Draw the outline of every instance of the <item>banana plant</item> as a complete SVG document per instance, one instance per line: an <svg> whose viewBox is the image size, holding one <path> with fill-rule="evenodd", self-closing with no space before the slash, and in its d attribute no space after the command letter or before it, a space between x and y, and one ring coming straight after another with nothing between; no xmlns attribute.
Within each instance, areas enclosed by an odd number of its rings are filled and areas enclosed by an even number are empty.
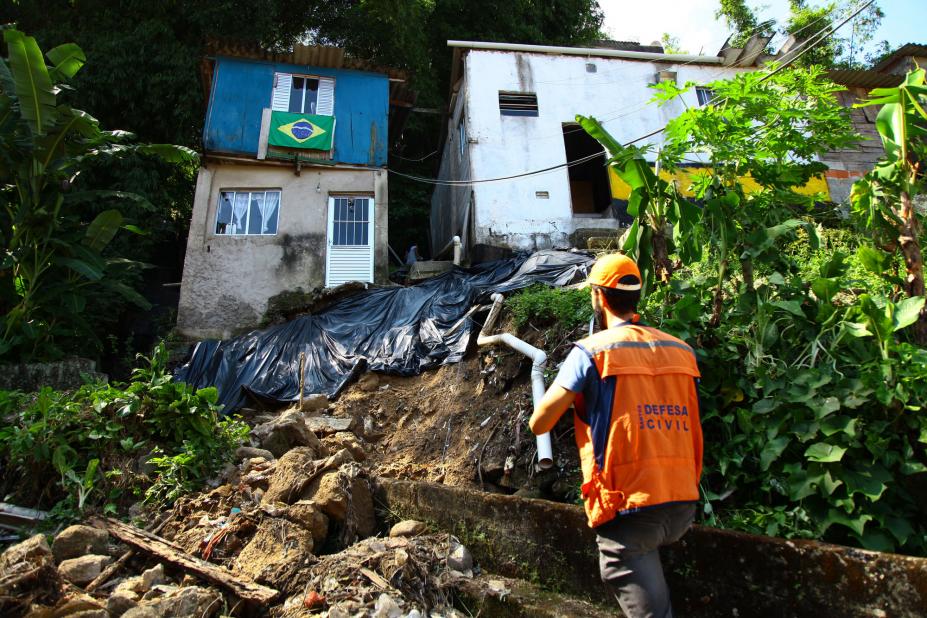
<svg viewBox="0 0 927 618"><path fill-rule="evenodd" d="M871 172L854 184L851 193L851 202L856 213L862 216L867 226L873 231L882 250L890 254L900 251L903 257L907 273L904 284L906 295L912 299L925 294L923 258L921 248L923 224L914 204L914 198L924 190L925 181L924 162L927 158L925 139L927 135L927 86L924 69L919 68L908 73L899 87L872 89L869 98L856 106L883 105L876 118L876 127L882 140L885 154ZM915 338L920 345L927 344L927 314L922 310L914 328Z"/></svg>
<svg viewBox="0 0 927 618"><path fill-rule="evenodd" d="M35 40L12 28L3 30L8 56L0 61L0 242L0 311L3 321L0 330L0 356L16 354L21 358L56 356L55 337L89 332L87 317L83 313L90 294L115 294L143 307L148 303L121 278L131 261L104 254L107 246L121 229L136 233L142 231L126 222L118 207L101 210L99 204L133 200L153 209L141 196L117 191L77 191L72 188L82 169L94 159L109 160L132 153L143 153L176 163L193 163L197 155L187 148L165 145L133 144L131 133L103 130L92 116L66 104L67 83L83 66L86 59L78 45L64 44L43 55Z"/></svg>
<svg viewBox="0 0 927 618"><path fill-rule="evenodd" d="M576 120L590 136L599 141L610 153L609 164L616 173L630 188L627 211L634 220L621 249L637 261L644 281L644 293L656 281L666 285L672 277L673 266L669 256L672 250L676 251L684 263L690 263L701 259L701 247L695 234L700 216L698 207L679 195L674 184L660 178L644 157L646 150L629 146L623 146L609 134L594 117L577 116ZM671 226L672 237L668 239L667 231Z"/></svg>

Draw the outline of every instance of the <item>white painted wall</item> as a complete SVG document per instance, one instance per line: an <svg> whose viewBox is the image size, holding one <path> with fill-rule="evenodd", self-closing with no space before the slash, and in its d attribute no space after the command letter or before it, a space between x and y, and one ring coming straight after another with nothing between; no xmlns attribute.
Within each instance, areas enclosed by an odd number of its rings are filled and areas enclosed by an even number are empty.
<svg viewBox="0 0 927 618"><path fill-rule="evenodd" d="M655 93L649 88L659 71L676 71L678 85L690 81L706 83L748 70L714 65L679 64L662 62L499 51L469 50L464 58L464 82L460 94L467 123L469 176L478 179L511 175L566 163L562 124L575 121L576 114L597 117L612 135L624 143L659 128L683 110L683 102L675 101L662 107L647 103ZM475 242L518 249L536 249L570 245L570 234L581 228L617 229L617 220L596 215L572 215L568 169L561 168L545 174L508 181L473 185ZM498 91L536 92L539 109L539 117L502 116L499 111ZM432 202L433 218L440 210L457 214L463 210L453 201L457 194L446 191ZM694 89L686 95L686 105L697 106ZM451 179L452 168L443 160L441 172ZM449 137L456 130L457 120L452 117L448 130ZM596 73L587 73L586 62L596 64ZM549 192L549 200L535 197L538 191ZM455 149L447 147L443 156L455 157ZM443 245L447 238L432 238L433 245ZM446 225L441 234L449 237L450 228ZM646 141L658 145L661 136Z"/></svg>

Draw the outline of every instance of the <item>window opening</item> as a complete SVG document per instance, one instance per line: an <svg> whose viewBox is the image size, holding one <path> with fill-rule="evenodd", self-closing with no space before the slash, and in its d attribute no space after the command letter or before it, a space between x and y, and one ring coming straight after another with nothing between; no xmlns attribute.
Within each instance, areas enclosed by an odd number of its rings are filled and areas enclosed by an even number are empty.
<svg viewBox="0 0 927 618"><path fill-rule="evenodd" d="M293 76L292 81L288 111L292 113L297 113L316 114L318 99L319 80L313 78Z"/></svg>
<svg viewBox="0 0 927 618"><path fill-rule="evenodd" d="M501 115L538 117L539 113L537 97L536 93L514 92L509 92L499 91L499 106Z"/></svg>
<svg viewBox="0 0 927 618"><path fill-rule="evenodd" d="M709 104L714 97L714 93L712 89L704 87L696 87L696 94L699 106L705 106Z"/></svg>
<svg viewBox="0 0 927 618"><path fill-rule="evenodd" d="M263 191L220 191L219 202L217 209L215 233L219 235L276 235L277 229L281 191L277 190Z"/></svg>
<svg viewBox="0 0 927 618"><path fill-rule="evenodd" d="M595 214L607 212L612 202L611 192L606 163L605 153L600 143L574 123L567 123L562 126L567 162L574 161L593 155L600 154L583 163L568 167L572 208L573 214Z"/></svg>
<svg viewBox="0 0 927 618"><path fill-rule="evenodd" d="M338 246L369 246L369 198L334 197L333 231L332 244Z"/></svg>
<svg viewBox="0 0 927 618"><path fill-rule="evenodd" d="M465 148L466 133L465 126L462 119L458 126L458 131L459 153L460 157L463 157Z"/></svg>

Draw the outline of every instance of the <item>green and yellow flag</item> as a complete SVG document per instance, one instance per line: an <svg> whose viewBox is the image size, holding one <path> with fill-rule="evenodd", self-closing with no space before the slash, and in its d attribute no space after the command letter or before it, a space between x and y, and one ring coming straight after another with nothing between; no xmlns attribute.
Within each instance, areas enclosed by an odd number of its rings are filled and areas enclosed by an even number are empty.
<svg viewBox="0 0 927 618"><path fill-rule="evenodd" d="M335 123L335 118L330 116L272 111L268 144L275 146L293 148L321 150L328 150L332 148Z"/></svg>

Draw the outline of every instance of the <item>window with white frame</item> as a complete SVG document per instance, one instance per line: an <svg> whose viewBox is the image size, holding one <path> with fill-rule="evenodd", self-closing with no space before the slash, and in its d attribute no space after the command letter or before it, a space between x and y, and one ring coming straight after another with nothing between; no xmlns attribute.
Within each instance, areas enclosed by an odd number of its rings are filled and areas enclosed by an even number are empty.
<svg viewBox="0 0 927 618"><path fill-rule="evenodd" d="M323 115L334 115L334 88L335 80L331 78L283 73L275 73L271 107L275 111Z"/></svg>
<svg viewBox="0 0 927 618"><path fill-rule="evenodd" d="M219 235L275 235L277 231L281 192L280 190L221 190L217 209L215 233Z"/></svg>
<svg viewBox="0 0 927 618"><path fill-rule="evenodd" d="M699 106L706 106L711 102L714 97L714 93L712 89L705 87L695 87L696 94Z"/></svg>

